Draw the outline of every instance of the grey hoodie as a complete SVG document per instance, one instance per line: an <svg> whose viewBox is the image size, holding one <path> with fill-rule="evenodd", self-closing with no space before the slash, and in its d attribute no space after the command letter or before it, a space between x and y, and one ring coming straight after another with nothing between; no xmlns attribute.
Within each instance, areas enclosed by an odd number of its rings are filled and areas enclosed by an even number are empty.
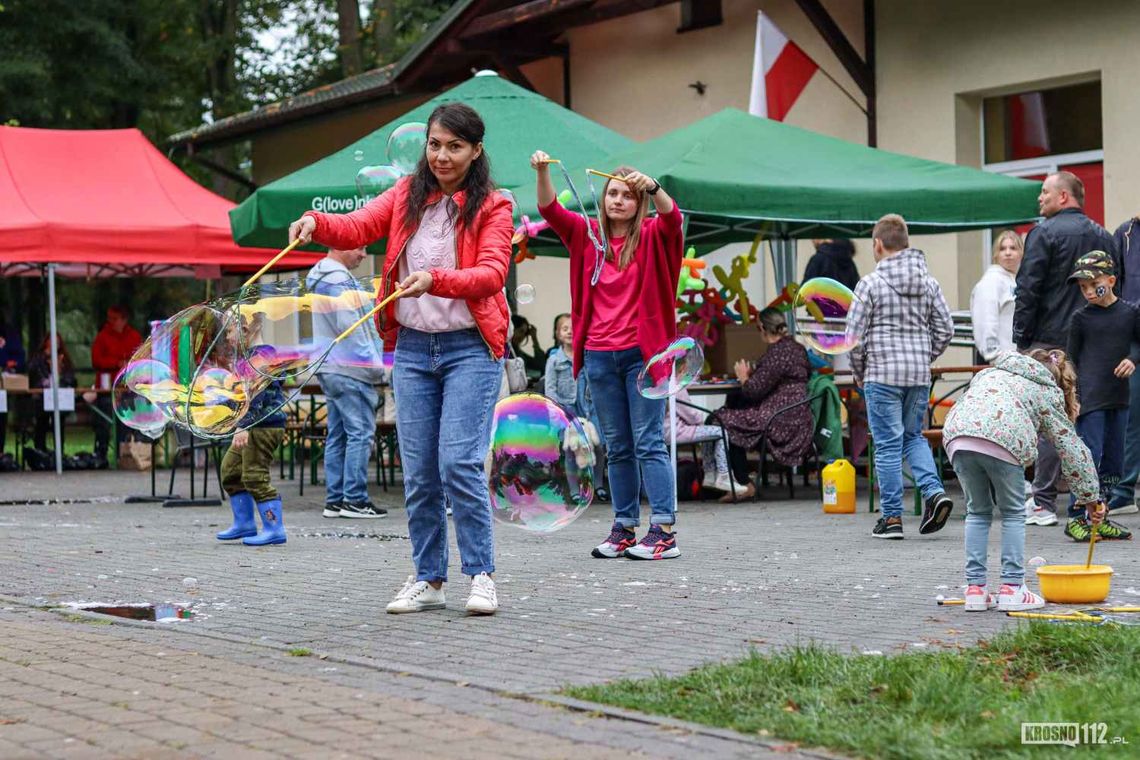
<svg viewBox="0 0 1140 760"><path fill-rule="evenodd" d="M848 340L858 342L850 354L855 381L876 383L899 387L925 386L931 384L930 365L948 346L953 333L953 325L949 310L939 284L928 272L923 252L911 247L880 261L875 270L858 283L847 319L846 331Z"/></svg>

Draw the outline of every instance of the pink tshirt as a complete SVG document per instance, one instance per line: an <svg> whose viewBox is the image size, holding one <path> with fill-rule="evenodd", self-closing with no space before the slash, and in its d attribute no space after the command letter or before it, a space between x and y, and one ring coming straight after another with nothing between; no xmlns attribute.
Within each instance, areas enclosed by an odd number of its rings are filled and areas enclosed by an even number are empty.
<svg viewBox="0 0 1140 760"><path fill-rule="evenodd" d="M636 256L624 272L620 270L617 261L605 260L593 301L593 319L588 325L585 344L586 350L605 351L617 351L638 347L638 325L640 293L642 286L638 261ZM624 238L614 238L610 241L614 251L614 259L619 259L624 245Z"/></svg>
<svg viewBox="0 0 1140 760"><path fill-rule="evenodd" d="M959 451L969 451L986 455L1007 463L1020 466L1021 464L1013 454L1000 445L987 439L968 436L959 436L948 442L945 448L952 462L954 457Z"/></svg>

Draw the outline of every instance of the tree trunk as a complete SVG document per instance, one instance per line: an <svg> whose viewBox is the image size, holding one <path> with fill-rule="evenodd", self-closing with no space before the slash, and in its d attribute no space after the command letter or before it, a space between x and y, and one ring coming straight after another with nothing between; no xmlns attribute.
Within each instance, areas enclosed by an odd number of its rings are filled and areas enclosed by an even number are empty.
<svg viewBox="0 0 1140 760"><path fill-rule="evenodd" d="M373 20L373 40L376 53L376 65L385 65L392 62L395 39L395 0L374 0L372 12Z"/></svg>
<svg viewBox="0 0 1140 760"><path fill-rule="evenodd" d="M358 74L363 70L361 44L361 31L358 0L337 0L338 25L339 41L338 50L343 76L352 76Z"/></svg>

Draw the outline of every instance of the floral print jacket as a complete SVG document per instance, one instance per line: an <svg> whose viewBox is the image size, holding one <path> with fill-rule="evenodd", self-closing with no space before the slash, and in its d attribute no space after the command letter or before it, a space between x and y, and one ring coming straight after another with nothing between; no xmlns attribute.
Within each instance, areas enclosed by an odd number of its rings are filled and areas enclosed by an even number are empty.
<svg viewBox="0 0 1140 760"><path fill-rule="evenodd" d="M953 407L946 419L942 437L946 443L963 436L981 438L1000 445L1027 467L1035 462L1038 437L1044 437L1055 445L1062 463L1062 472L1079 503L1095 502L1099 497L1098 475L1090 454L1065 412L1063 394L1044 365L1029 357L1015 352L1004 352L995 359L994 366L977 374L966 391Z"/></svg>

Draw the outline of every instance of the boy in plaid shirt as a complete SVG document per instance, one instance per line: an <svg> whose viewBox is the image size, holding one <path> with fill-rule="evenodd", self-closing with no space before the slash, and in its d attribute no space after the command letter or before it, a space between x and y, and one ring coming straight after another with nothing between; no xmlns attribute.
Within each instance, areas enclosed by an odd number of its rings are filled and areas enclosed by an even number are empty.
<svg viewBox="0 0 1140 760"><path fill-rule="evenodd" d="M922 435L931 385L930 365L949 345L954 328L946 301L937 281L928 273L923 252L909 247L907 224L901 216L890 213L879 220L872 231L876 270L858 282L846 326L847 339L858 343L850 354L855 383L863 389L874 447L876 475L880 491L882 514L872 532L873 537L902 540L903 458L904 454L926 503L919 531L923 535L942 529L954 505L945 493L929 447Z"/></svg>

